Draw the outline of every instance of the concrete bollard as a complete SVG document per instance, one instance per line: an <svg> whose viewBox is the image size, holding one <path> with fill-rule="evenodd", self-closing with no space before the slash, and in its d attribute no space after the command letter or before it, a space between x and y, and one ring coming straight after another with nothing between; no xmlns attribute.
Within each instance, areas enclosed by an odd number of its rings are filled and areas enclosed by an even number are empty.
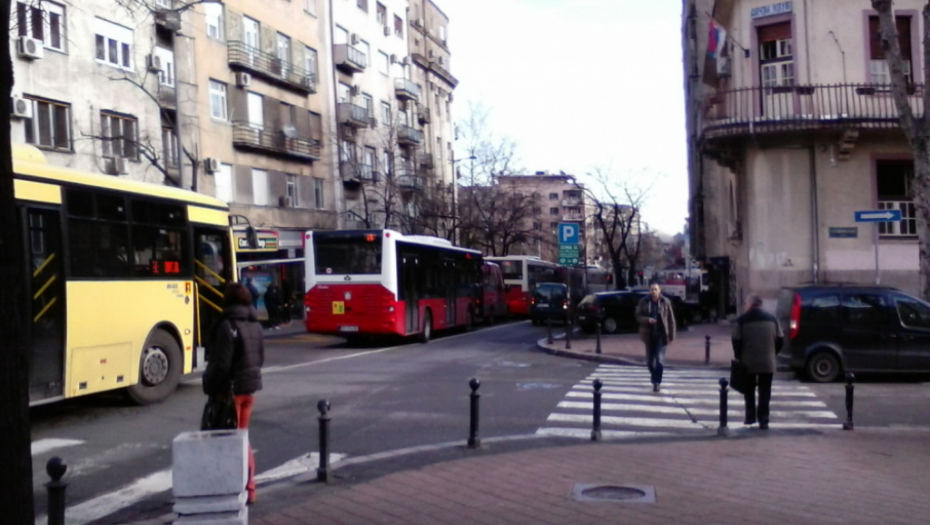
<svg viewBox="0 0 930 525"><path fill-rule="evenodd" d="M709 364L710 358L711 335L706 335L705 338L705 364Z"/></svg>
<svg viewBox="0 0 930 525"><path fill-rule="evenodd" d="M551 323L551 319L547 318L546 317L547 339L547 344L553 344L554 342Z"/></svg>
<svg viewBox="0 0 930 525"><path fill-rule="evenodd" d="M172 441L172 475L175 500L173 511L179 516L174 525L202 525L220 523L224 525L246 525L248 520L246 484L248 479L248 430L220 430L182 433Z"/></svg>
<svg viewBox="0 0 930 525"><path fill-rule="evenodd" d="M598 441L602 440L601 427L601 400L602 396L601 389L603 385L602 381L596 378L593 382L594 393L593 391L593 426L591 434L591 441Z"/></svg>
<svg viewBox="0 0 930 525"><path fill-rule="evenodd" d="M599 322L595 322L596 338L596 345L595 350L596 354L602 354L601 341L601 326Z"/></svg>
<svg viewBox="0 0 930 525"><path fill-rule="evenodd" d="M479 434L479 406L480 394L476 393L481 383L475 378L470 378L469 385L471 389L470 400L470 423L469 436L467 442L468 448L475 449L480 448L481 444Z"/></svg>
<svg viewBox="0 0 930 525"><path fill-rule="evenodd" d="M48 496L48 525L65 525L66 494L66 488L69 483L61 481L67 469L67 465L63 462L61 458L56 456L47 461L46 470L52 481L45 484Z"/></svg>
<svg viewBox="0 0 930 525"><path fill-rule="evenodd" d="M728 435L727 419L728 407L728 387L729 381L725 378L719 379L720 391L720 404L719 425L717 435L724 437Z"/></svg>
<svg viewBox="0 0 930 525"><path fill-rule="evenodd" d="M843 425L844 430L854 430L853 415L854 385L854 373L846 373L845 377L847 384L845 385L846 393L845 403L847 411L847 418Z"/></svg>
<svg viewBox="0 0 930 525"><path fill-rule="evenodd" d="M320 414L318 417L319 427L319 463L317 471L317 480L321 482L328 483L331 478L331 474L329 466L329 426L330 420L329 411L331 407L329 402L325 400L319 400L317 407Z"/></svg>

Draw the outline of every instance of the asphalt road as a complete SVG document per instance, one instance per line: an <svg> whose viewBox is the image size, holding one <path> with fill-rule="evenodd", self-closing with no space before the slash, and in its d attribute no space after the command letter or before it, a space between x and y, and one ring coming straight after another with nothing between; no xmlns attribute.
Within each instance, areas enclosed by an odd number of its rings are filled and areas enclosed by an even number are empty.
<svg viewBox="0 0 930 525"><path fill-rule="evenodd" d="M548 355L535 349L535 342L545 331L524 321L461 333L443 334L426 345L400 340L387 345L351 346L307 334L268 338L263 390L258 394L250 432L259 474L268 480L308 471L300 459L318 448L317 401L325 399L331 403L331 452L356 457L412 447L467 440L470 377L481 381L481 438L537 433L570 390L595 372L597 364ZM61 456L69 466L68 525L98 525L128 522L170 513L171 440L177 435L197 428L204 400L198 375L193 375L164 403L146 407L130 406L117 394L100 395L32 409L34 483L38 516L45 515L45 462L53 455ZM855 422L857 426L930 427L930 396L926 377L863 376L856 386ZM841 384L801 384L789 374L779 374L777 381L785 388L809 389L840 418L845 418L845 387Z"/></svg>

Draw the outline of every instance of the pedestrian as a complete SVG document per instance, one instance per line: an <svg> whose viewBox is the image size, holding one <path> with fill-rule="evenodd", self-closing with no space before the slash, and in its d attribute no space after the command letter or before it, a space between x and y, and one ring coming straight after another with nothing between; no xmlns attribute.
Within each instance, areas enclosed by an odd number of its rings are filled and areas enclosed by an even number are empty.
<svg viewBox="0 0 930 525"><path fill-rule="evenodd" d="M663 374L665 356L667 347L676 337L676 324L671 301L661 294L661 289L658 283L652 282L649 288L649 295L641 299L637 307L635 315L639 326L640 336L646 347L646 361L651 377L654 392L659 392Z"/></svg>
<svg viewBox="0 0 930 525"><path fill-rule="evenodd" d="M760 429L769 429L769 406L771 397L772 381L776 366L776 355L783 345L783 333L776 318L762 309L762 299L756 295L749 295L746 302L746 310L735 322L732 329L732 341L735 359L743 365L745 370L750 376L749 387L744 391L745 405L745 425L753 425L758 421ZM755 398L756 384L758 387L758 407Z"/></svg>
<svg viewBox="0 0 930 525"><path fill-rule="evenodd" d="M232 382L239 429L248 429L254 402L254 393L262 389L261 369L264 359L264 348L262 328L257 318L255 310L252 306L252 297L247 287L239 283L230 283L226 288L224 297L222 318L216 327L211 340L209 351L209 359L203 377L203 390L207 395L218 394ZM249 444L249 468L246 489L248 493L248 503L254 503L256 498L254 454Z"/></svg>
<svg viewBox="0 0 930 525"><path fill-rule="evenodd" d="M251 277L245 277L245 285L250 293L252 298L252 306L257 309L257 304L259 297L259 293L257 289L254 285Z"/></svg>
<svg viewBox="0 0 930 525"><path fill-rule="evenodd" d="M276 284L272 283L267 288L264 295L264 301L265 307L268 313L269 328L274 329L279 329L281 304L281 296Z"/></svg>
<svg viewBox="0 0 930 525"><path fill-rule="evenodd" d="M282 278L281 294L282 298L281 317L281 322L287 326L292 320L293 289L288 278Z"/></svg>

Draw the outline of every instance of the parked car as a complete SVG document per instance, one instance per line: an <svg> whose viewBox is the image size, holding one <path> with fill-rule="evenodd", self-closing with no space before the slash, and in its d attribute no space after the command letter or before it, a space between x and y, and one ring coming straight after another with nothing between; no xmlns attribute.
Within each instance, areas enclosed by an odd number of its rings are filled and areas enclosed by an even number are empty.
<svg viewBox="0 0 930 525"><path fill-rule="evenodd" d="M830 382L840 378L846 372L930 372L930 304L893 288L856 285L823 284L782 288L779 294L776 315L785 332L785 345L782 352L787 352L792 369L813 381Z"/></svg>
<svg viewBox="0 0 930 525"><path fill-rule="evenodd" d="M639 328L635 316L635 310L641 299L648 294L648 290L621 290L595 293L584 297L577 307L575 316L576 322L586 333L594 332L597 324L601 324L602 332L609 334L625 331L635 331ZM671 301L678 329L682 329L688 325L691 314L679 297L662 294Z"/></svg>
<svg viewBox="0 0 930 525"><path fill-rule="evenodd" d="M569 301L568 286L562 283L546 282L537 284L531 299L530 312L531 321L535 325L545 324L546 319L557 321L565 322L569 306Z"/></svg>

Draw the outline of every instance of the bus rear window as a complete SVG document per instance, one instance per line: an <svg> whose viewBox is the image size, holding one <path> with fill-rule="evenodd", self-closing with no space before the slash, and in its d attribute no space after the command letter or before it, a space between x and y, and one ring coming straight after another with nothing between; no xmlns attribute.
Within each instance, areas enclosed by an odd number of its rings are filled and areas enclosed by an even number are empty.
<svg viewBox="0 0 930 525"><path fill-rule="evenodd" d="M523 278L522 265L522 261L500 261L501 270L503 275L503 278L509 280L519 280Z"/></svg>
<svg viewBox="0 0 930 525"><path fill-rule="evenodd" d="M362 237L354 238L336 238L314 237L314 256L317 275L342 274L381 274L382 244L380 235L372 235L373 238Z"/></svg>

